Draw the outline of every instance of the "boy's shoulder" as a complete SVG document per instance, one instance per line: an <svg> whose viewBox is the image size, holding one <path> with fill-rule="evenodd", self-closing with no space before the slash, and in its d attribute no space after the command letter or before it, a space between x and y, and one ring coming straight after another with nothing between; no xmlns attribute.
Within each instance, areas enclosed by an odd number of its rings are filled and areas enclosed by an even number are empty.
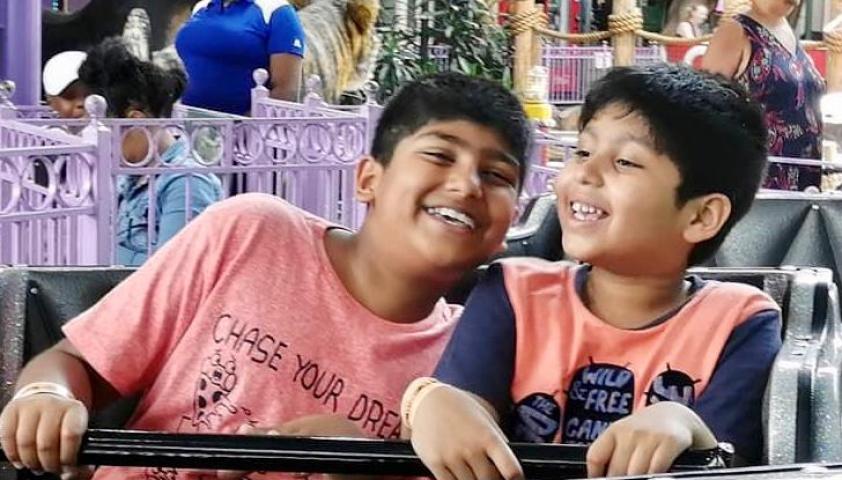
<svg viewBox="0 0 842 480"><path fill-rule="evenodd" d="M781 309L778 303L764 291L752 285L737 282L706 280L700 290L696 293L697 299L693 307L704 310L732 309L739 312L738 318L745 320L763 311L780 311Z"/></svg>
<svg viewBox="0 0 842 480"><path fill-rule="evenodd" d="M507 273L512 272L513 274L532 275L551 274L570 271L581 265L575 262L566 260L556 261L552 261L536 257L509 257L496 260L492 265L498 265Z"/></svg>
<svg viewBox="0 0 842 480"><path fill-rule="evenodd" d="M281 198L267 194L259 193L248 193L237 195L210 205L200 217L210 228L224 232L236 232L240 234L255 234L264 233L272 235L277 241L281 241L285 238L298 237L302 235L311 236L313 231L321 231L329 227L329 222L304 211Z"/></svg>
<svg viewBox="0 0 842 480"><path fill-rule="evenodd" d="M310 220L318 218L293 205L279 197L263 193L243 193L228 198L213 205L207 210L219 217L243 219L249 221L272 219L282 219L293 220L297 219Z"/></svg>
<svg viewBox="0 0 842 480"><path fill-rule="evenodd" d="M551 261L535 257L511 257L509 258L499 259L492 264L501 270L507 281L513 281L533 283L534 282L563 282L566 277L582 266L578 263L564 260L560 261Z"/></svg>
<svg viewBox="0 0 842 480"><path fill-rule="evenodd" d="M760 301L765 302L771 305L776 309L781 309L770 295L756 286L741 282L710 280L702 280L703 284L702 289L708 289L716 293L716 298L726 300Z"/></svg>
<svg viewBox="0 0 842 480"><path fill-rule="evenodd" d="M685 318L680 322L685 322L689 318L716 319L718 323L728 324L732 329L740 326L753 319L761 317L770 321L780 322L781 316L781 307L767 293L756 287L743 283L712 280L705 280L697 291L693 295L675 314L671 315L667 322L672 322L679 318Z"/></svg>
<svg viewBox="0 0 842 480"><path fill-rule="evenodd" d="M536 298L535 293L540 290L546 294L560 294L562 290L574 287L575 272L584 266L570 261L553 261L532 257L512 257L495 261L490 267L496 271L498 279L495 281L502 282L511 300L522 297Z"/></svg>

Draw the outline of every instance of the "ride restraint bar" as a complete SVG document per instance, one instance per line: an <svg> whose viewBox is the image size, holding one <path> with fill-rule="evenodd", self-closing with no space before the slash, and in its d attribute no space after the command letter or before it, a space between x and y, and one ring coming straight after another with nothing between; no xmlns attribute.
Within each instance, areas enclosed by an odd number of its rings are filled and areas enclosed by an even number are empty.
<svg viewBox="0 0 842 480"><path fill-rule="evenodd" d="M99 430L91 429L85 436L79 455L79 463L84 465L168 467L207 470L271 471L291 472L415 476L427 476L429 472L417 456L408 442L344 438L257 436L209 434L178 434L120 430ZM555 479L584 477L586 471L586 446L572 445L514 443L510 445L529 479ZM732 451L727 444L714 449L684 452L673 465L672 472L705 470L730 466L733 458Z"/></svg>

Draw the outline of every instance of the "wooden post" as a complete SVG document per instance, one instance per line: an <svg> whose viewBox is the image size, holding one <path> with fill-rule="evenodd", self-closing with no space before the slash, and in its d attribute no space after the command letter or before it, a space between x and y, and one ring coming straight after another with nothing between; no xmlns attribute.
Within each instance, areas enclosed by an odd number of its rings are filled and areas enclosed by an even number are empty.
<svg viewBox="0 0 842 480"><path fill-rule="evenodd" d="M534 52L533 48L534 34L531 28L527 28L517 34L514 40L514 51L513 82L515 91L521 98L527 86L529 72L533 65ZM513 17L524 15L532 11L535 7L535 0L515 0L513 7Z"/></svg>
<svg viewBox="0 0 842 480"><path fill-rule="evenodd" d="M612 37L612 42L614 49L614 66L629 66L634 64L636 38L634 32L623 32L621 33L615 33ZM612 13L616 16L623 16L637 11L636 0L614 0Z"/></svg>
<svg viewBox="0 0 842 480"><path fill-rule="evenodd" d="M827 53L826 73L827 89L828 92L842 91L842 52L839 52L839 48L830 48ZM842 0L834 0L831 5L831 19L836 19L842 15ZM828 25L828 29L833 31L835 35L842 35L842 26L836 25ZM835 24L838 22L831 22Z"/></svg>

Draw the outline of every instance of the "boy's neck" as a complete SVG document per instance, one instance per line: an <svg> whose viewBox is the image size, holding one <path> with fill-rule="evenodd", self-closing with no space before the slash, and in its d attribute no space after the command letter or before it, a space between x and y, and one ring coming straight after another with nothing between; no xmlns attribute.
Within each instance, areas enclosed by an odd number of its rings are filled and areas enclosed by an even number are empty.
<svg viewBox="0 0 842 480"><path fill-rule="evenodd" d="M584 290L586 298L583 299L591 312L605 322L618 328L631 330L645 328L661 317L683 304L688 296L689 284L684 279L684 272L678 272L674 275L638 276L625 276L594 267L588 276Z"/></svg>
<svg viewBox="0 0 842 480"><path fill-rule="evenodd" d="M437 281L420 276L414 277L398 270L388 261L366 246L370 242L361 241L363 233L352 233L339 229L330 229L325 236L325 247L332 266L348 292L361 304L377 316L395 323L412 323L420 321L428 317L441 297L458 282L458 277L450 281Z"/></svg>

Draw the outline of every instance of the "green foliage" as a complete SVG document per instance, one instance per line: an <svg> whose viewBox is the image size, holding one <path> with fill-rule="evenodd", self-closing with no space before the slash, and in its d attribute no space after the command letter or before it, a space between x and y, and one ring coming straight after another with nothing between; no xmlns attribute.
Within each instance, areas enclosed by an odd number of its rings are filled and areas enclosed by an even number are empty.
<svg viewBox="0 0 842 480"><path fill-rule="evenodd" d="M484 0L468 0L446 1L436 0L436 6L432 21L425 34L436 44L449 45L448 69L494 80L506 82L510 75L510 67L511 51L507 34L497 23Z"/></svg>
<svg viewBox="0 0 842 480"><path fill-rule="evenodd" d="M507 33L497 23L484 0L458 0L452 1L434 0L434 13L423 19L417 32L406 32L391 26L380 31L382 45L375 71L375 80L380 86L381 101L386 100L404 83L420 76L442 70L457 71L502 82L506 86L511 86L511 49ZM425 45L444 45L449 47L448 56L441 64L430 58L425 49Z"/></svg>

